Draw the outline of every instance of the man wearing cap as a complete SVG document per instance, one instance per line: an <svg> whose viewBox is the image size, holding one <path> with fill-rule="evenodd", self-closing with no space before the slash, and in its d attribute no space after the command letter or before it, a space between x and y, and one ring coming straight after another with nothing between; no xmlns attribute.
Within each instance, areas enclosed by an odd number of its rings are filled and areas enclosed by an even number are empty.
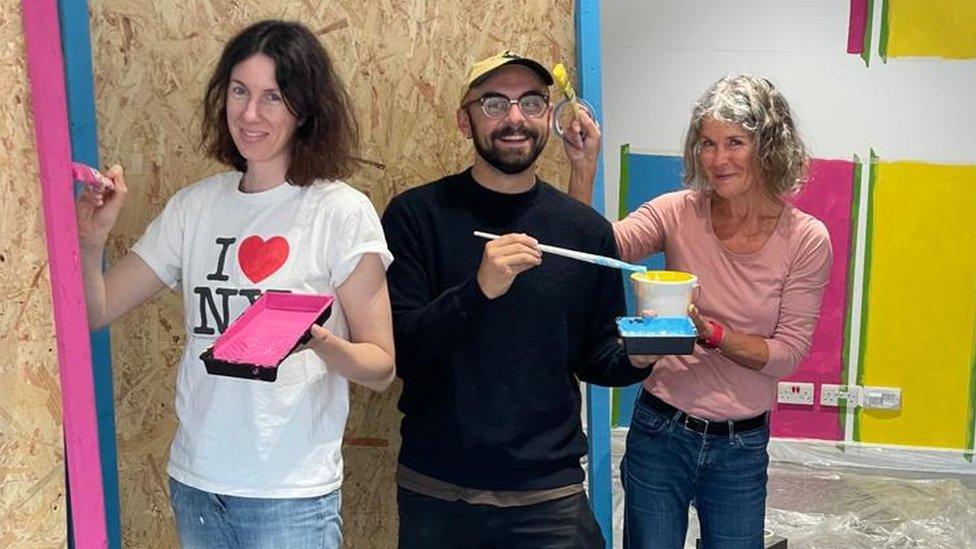
<svg viewBox="0 0 976 549"><path fill-rule="evenodd" d="M617 341L613 320L625 313L620 272L540 252L538 242L614 257L617 253L611 227L603 217L536 177L535 162L547 142L552 113L548 90L554 79L545 67L533 60L507 52L473 64L463 87L456 120L463 135L474 142L474 164L467 170L404 192L389 204L382 221L394 262L388 273L394 316L398 375L403 379L401 445L397 475L401 549L462 547L603 548L603 538L583 492L581 458L588 449L582 429L579 381L616 386L633 384L648 375L647 361L630 362ZM599 145L599 130L587 117L572 126L576 138L566 148L576 175L591 176ZM503 236L490 242L472 235L475 230Z"/></svg>

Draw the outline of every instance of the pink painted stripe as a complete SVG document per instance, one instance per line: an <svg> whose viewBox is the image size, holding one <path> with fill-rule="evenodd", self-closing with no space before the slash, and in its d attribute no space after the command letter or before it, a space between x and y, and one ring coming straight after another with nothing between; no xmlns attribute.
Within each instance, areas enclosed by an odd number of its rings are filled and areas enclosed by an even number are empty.
<svg viewBox="0 0 976 549"><path fill-rule="evenodd" d="M848 297L848 270L852 233L851 207L853 200L854 163L850 161L813 159L811 163L810 181L794 203L798 208L820 219L828 229L834 256L829 282L824 295L818 323L813 335L810 353L790 379L796 381L811 382L818 386L822 383L841 383L843 368L843 354L845 319ZM772 434L781 437L812 438L840 441L843 437L840 425L838 408L832 407L821 408L817 402L813 407L803 406L777 405L771 419Z"/></svg>
<svg viewBox="0 0 976 549"><path fill-rule="evenodd" d="M847 52L853 54L859 54L864 52L864 38L866 30L868 5L868 0L851 0Z"/></svg>
<svg viewBox="0 0 976 549"><path fill-rule="evenodd" d="M67 110L57 7L57 0L22 0L26 52L48 248L57 349L60 373L67 466L73 504L71 508L74 540L76 546L83 549L107 547L107 541L89 333L79 257L79 246L75 217Z"/></svg>

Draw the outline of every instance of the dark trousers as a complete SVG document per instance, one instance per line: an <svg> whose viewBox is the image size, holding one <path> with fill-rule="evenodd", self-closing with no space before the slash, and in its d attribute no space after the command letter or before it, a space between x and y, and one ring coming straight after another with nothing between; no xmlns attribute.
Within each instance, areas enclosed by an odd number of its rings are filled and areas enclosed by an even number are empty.
<svg viewBox="0 0 976 549"><path fill-rule="evenodd" d="M601 549L605 547L602 535L584 493L527 506L499 507L488 505L474 505L461 501L452 502L426 496L398 487L399 549L521 549Z"/></svg>

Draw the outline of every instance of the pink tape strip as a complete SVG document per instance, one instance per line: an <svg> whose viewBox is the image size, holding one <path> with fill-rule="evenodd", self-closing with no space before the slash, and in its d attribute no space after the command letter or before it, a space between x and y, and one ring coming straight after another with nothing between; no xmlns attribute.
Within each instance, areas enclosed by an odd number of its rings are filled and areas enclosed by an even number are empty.
<svg viewBox="0 0 976 549"><path fill-rule="evenodd" d="M67 465L72 500L71 513L75 546L82 548L108 547L97 427L90 343L79 258L79 248L71 179L70 146L57 6L56 0L22 0L22 6L28 70L46 230L61 388Z"/></svg>

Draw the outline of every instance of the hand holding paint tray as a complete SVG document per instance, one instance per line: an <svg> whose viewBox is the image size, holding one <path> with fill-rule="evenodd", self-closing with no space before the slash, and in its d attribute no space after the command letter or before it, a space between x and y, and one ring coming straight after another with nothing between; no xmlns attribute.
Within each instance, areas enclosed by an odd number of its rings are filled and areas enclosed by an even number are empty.
<svg viewBox="0 0 976 549"><path fill-rule="evenodd" d="M266 292L247 309L216 341L213 346L200 355L209 374L274 382L277 378L278 367L292 353L311 339L310 329L313 323L321 325L329 318L334 296L277 292Z"/></svg>

